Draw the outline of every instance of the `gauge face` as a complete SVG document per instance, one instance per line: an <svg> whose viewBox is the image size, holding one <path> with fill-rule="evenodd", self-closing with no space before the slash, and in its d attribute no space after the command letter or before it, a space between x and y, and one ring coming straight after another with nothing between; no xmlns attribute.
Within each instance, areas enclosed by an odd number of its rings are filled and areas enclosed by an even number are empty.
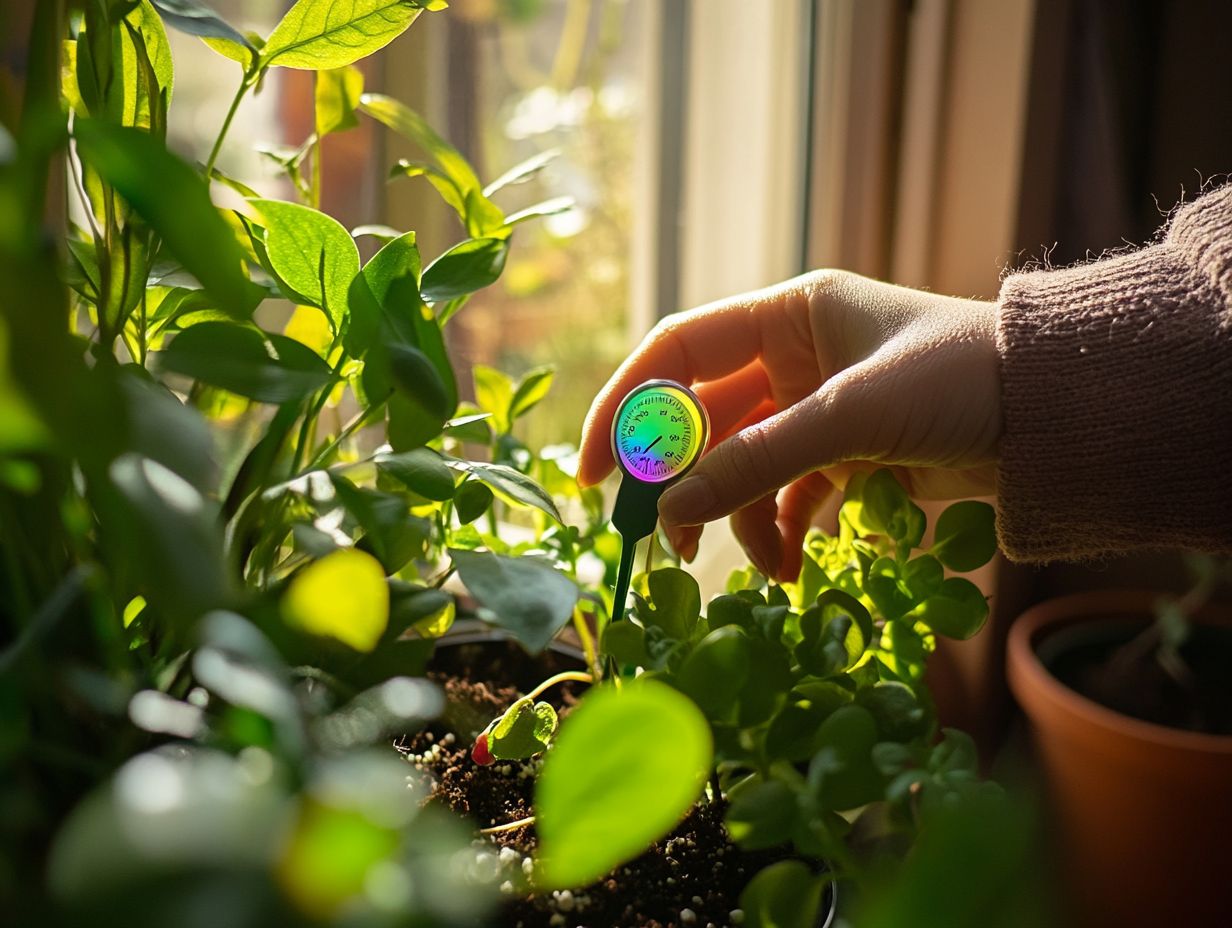
<svg viewBox="0 0 1232 928"><path fill-rule="evenodd" d="M708 431L708 421L704 407L693 392L673 381L655 380L639 385L624 399L613 422L612 446L617 462L623 471L638 480L650 483L666 482L680 476L693 465L705 447Z"/></svg>

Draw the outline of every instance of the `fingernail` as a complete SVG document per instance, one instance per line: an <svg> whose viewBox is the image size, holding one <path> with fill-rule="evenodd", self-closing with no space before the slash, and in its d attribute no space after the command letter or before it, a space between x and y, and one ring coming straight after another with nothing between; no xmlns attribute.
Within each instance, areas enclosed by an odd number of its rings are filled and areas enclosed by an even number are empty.
<svg viewBox="0 0 1232 928"><path fill-rule="evenodd" d="M697 524L703 522L716 501L716 497L708 479L703 475L687 477L664 493L659 502L659 512L664 521L679 525Z"/></svg>

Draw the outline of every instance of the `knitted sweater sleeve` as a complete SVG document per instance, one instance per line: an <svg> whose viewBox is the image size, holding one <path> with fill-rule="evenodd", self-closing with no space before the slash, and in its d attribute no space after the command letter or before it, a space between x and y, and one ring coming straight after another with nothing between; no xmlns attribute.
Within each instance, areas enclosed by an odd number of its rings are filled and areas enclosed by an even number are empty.
<svg viewBox="0 0 1232 928"><path fill-rule="evenodd" d="M1033 562L1091 557L1141 548L1183 547L1212 552L1232 552L1232 183L1177 210L1162 241L1138 251L1071 268L1015 274L1004 279L998 309L997 338L1002 384L1003 429L998 474L998 535L1010 559Z"/></svg>

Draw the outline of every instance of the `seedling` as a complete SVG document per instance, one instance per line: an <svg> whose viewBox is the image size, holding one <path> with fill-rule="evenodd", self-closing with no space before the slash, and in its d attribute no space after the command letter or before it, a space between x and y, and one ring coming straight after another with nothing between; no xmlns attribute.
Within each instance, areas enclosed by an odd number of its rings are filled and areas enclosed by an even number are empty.
<svg viewBox="0 0 1232 928"><path fill-rule="evenodd" d="M477 737L471 751L472 761L481 766L489 766L497 760L527 759L546 750L557 728L558 720L554 707L545 702L535 702L536 698L553 685L568 681L590 683L594 680L588 672L566 671L555 675L542 683L529 694L515 701L503 714L492 721Z"/></svg>

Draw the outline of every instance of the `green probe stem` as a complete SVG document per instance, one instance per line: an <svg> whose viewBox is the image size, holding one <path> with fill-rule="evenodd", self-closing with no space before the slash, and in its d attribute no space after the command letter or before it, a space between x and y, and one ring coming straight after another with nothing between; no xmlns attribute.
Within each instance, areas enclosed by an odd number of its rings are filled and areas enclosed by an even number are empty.
<svg viewBox="0 0 1232 928"><path fill-rule="evenodd" d="M623 619L631 578L637 542L654 532L658 519L657 503L664 490L672 481L657 483L646 483L626 475L621 483L612 513L612 525L622 537L621 553L612 612L612 622Z"/></svg>

